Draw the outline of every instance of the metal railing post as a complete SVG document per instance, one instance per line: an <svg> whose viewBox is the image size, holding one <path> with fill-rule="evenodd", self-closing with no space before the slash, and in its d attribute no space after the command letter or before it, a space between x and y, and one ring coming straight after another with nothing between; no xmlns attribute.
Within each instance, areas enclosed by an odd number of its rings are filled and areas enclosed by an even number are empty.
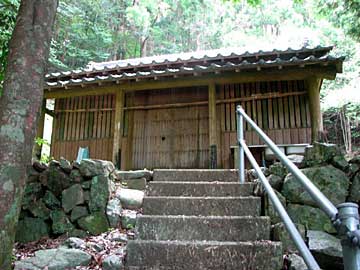
<svg viewBox="0 0 360 270"><path fill-rule="evenodd" d="M343 256L344 270L356 270L360 269L360 246L359 239L360 234L359 227L359 220L358 205L354 203L342 203L337 206L338 210L338 218L340 222L339 226L338 231L341 241Z"/></svg>
<svg viewBox="0 0 360 270"><path fill-rule="evenodd" d="M239 162L239 180L242 185L245 181L245 166L244 153L244 149L241 143L244 139L243 119L243 117L241 113L240 114L241 107L239 104L237 107L237 134L238 144L239 150L238 148Z"/></svg>

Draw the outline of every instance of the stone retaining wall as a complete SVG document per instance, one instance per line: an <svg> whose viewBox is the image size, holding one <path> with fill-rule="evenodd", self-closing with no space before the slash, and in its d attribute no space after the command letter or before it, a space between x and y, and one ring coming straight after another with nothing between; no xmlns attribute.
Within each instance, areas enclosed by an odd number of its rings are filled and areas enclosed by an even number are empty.
<svg viewBox="0 0 360 270"><path fill-rule="evenodd" d="M96 235L106 231L111 227L117 227L130 228L135 226L136 212L142 205L144 192L135 189L145 190L146 180L150 180L152 174L148 171L123 172L115 170L114 165L108 161L85 159L79 164L75 162L71 163L63 158L58 161L52 161L47 165L36 162L28 169L28 177L23 199L21 212L17 230L16 241L25 243L38 240L43 237L64 235L82 237L89 235Z"/></svg>

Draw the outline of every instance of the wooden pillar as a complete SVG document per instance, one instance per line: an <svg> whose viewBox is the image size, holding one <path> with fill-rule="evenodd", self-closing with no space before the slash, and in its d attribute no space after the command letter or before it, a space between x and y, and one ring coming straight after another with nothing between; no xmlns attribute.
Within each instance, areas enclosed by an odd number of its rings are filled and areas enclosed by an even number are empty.
<svg viewBox="0 0 360 270"><path fill-rule="evenodd" d="M113 143L113 147L112 160L114 164L118 167L120 167L121 140L122 130L123 122L122 124L123 118L124 94L124 90L120 90L116 92L115 113L114 126Z"/></svg>
<svg viewBox="0 0 360 270"><path fill-rule="evenodd" d="M134 168L132 168L133 148L133 144L134 124L134 110L129 110L128 113L128 126L127 143L125 160L125 168L126 170L130 170ZM129 104L127 105L132 106L134 103L134 93L132 92L129 100Z"/></svg>
<svg viewBox="0 0 360 270"><path fill-rule="evenodd" d="M322 82L322 79L315 77L311 77L306 80L309 101L309 105L311 122L311 142L322 140L323 136L323 126L321 109L320 104L320 90Z"/></svg>
<svg viewBox="0 0 360 270"><path fill-rule="evenodd" d="M213 83L208 85L208 97L209 119L209 142L210 158L210 162L209 166L212 170L213 169L217 168L217 131L216 106L216 85Z"/></svg>
<svg viewBox="0 0 360 270"><path fill-rule="evenodd" d="M46 99L43 99L42 105L40 110L39 115L37 129L36 138L43 138L44 128L45 115L46 107ZM33 149L33 153L32 155L34 159L36 159L40 160L41 158L42 145L39 145L35 143Z"/></svg>

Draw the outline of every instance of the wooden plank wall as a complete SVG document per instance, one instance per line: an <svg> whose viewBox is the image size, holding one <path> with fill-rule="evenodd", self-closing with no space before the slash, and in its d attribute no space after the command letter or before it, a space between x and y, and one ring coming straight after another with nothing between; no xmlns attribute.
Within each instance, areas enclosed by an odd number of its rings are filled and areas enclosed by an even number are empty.
<svg viewBox="0 0 360 270"><path fill-rule="evenodd" d="M235 109L237 105L241 105L249 116L278 144L290 144L309 143L311 140L311 126L308 97L305 88L304 81L276 81L272 82L263 82L221 85L217 87L217 100L220 101L217 106L218 115L221 116L219 121L221 136L221 163L223 168L230 168L232 165L230 147L236 144L236 118ZM264 145L259 137L246 122L245 129L245 139L248 145ZM239 101L221 103L221 101L228 99L236 99Z"/></svg>
<svg viewBox="0 0 360 270"><path fill-rule="evenodd" d="M134 169L145 168L208 168L209 164L208 111L208 105L204 105L176 108L139 109L133 110L134 115L133 138L132 166ZM164 90L144 91L140 91L133 94L133 102L129 102L130 94L127 95L126 104L130 103L134 106L148 106L155 105L207 101L207 87L196 87L194 88L180 88ZM126 110L125 119L131 113ZM127 128L126 126L124 136L127 136Z"/></svg>
<svg viewBox="0 0 360 270"><path fill-rule="evenodd" d="M112 159L113 131L113 127L115 108L115 95L104 95L102 96L93 96L75 97L59 99L55 100L55 121L53 131L52 140L51 155L56 159L63 157L69 160L76 159L79 147L89 147L90 155L91 158L110 160Z"/></svg>

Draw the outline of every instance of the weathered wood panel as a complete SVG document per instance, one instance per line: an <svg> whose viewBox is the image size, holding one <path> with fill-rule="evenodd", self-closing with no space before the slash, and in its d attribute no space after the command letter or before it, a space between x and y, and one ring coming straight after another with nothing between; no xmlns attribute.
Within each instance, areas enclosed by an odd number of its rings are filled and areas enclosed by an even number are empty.
<svg viewBox="0 0 360 270"><path fill-rule="evenodd" d="M207 105L201 105L188 107L174 108L138 109L132 110L134 114L134 127L132 143L133 147L132 154L132 168L208 168L209 164L209 114ZM207 87L191 88L173 89L149 92L135 93L133 106L147 106L164 104L184 103L202 101L207 101L208 97L208 91Z"/></svg>
<svg viewBox="0 0 360 270"><path fill-rule="evenodd" d="M235 110L228 110L241 104L247 113L268 135L272 139L278 144L289 144L310 143L311 121L309 113L309 105L308 96L303 81L276 81L272 82L263 82L223 85L218 86L218 94L217 98L221 119L221 158L222 167L227 168L232 166L230 147L236 145L236 125L231 124L236 117ZM248 124L245 124L245 139L248 145L263 145L261 140ZM234 98L234 102L228 101L229 97ZM240 89L240 91L233 91L233 89Z"/></svg>
<svg viewBox="0 0 360 270"><path fill-rule="evenodd" d="M76 158L79 147L89 147L90 155L92 158L112 160L113 130L113 123L115 106L114 95L105 95L101 96L87 96L58 99L55 102L55 116L54 133L52 138L51 155L57 159L61 157L71 160L77 159Z"/></svg>

